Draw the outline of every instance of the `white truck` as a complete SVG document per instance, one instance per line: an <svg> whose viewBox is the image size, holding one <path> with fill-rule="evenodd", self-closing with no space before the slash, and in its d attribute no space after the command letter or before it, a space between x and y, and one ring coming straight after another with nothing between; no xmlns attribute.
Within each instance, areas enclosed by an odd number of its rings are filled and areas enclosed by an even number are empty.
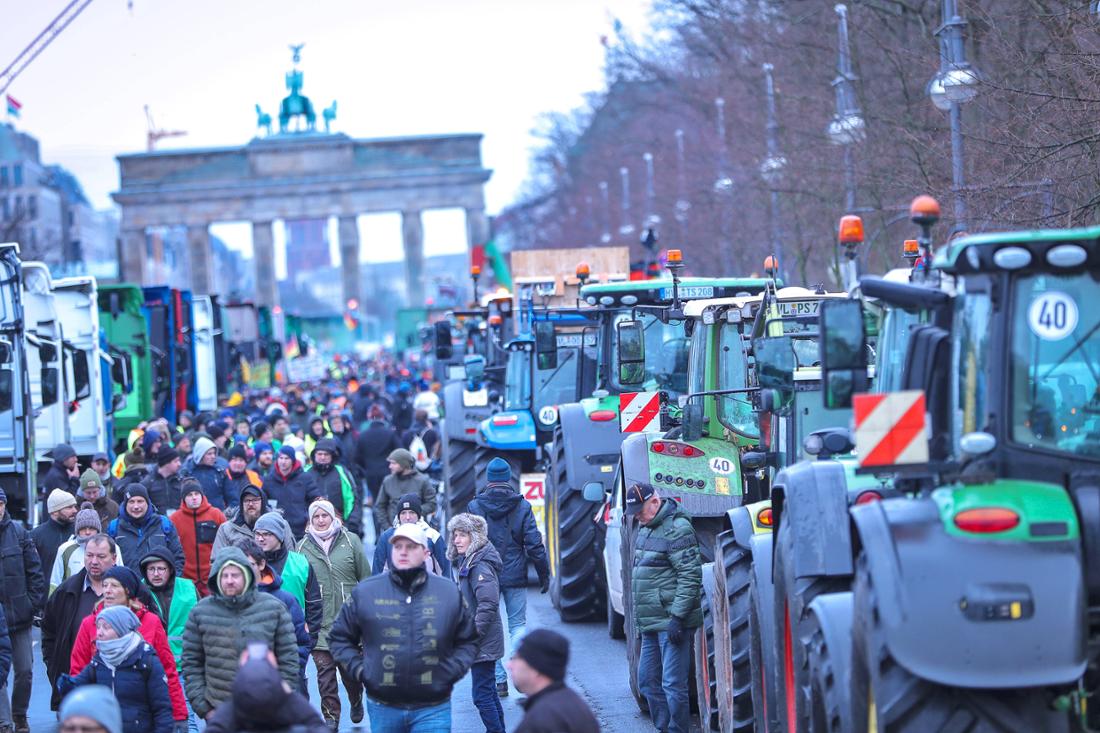
<svg viewBox="0 0 1100 733"><path fill-rule="evenodd" d="M95 277L81 276L54 280L52 284L56 311L62 327L64 356L73 377L73 391L68 397L69 442L86 467L95 453L109 451L108 415L113 411L103 388L105 374L109 375L113 360L101 347L97 287Z"/></svg>
<svg viewBox="0 0 1100 733"><path fill-rule="evenodd" d="M53 460L48 455L57 444L70 442L71 433L68 418L68 408L73 382L71 364L63 358L63 333L58 314L52 280L47 266L40 262L24 262L22 266L22 292L25 320L25 337L27 344L27 364L32 408L34 412L34 453L41 475Z"/></svg>

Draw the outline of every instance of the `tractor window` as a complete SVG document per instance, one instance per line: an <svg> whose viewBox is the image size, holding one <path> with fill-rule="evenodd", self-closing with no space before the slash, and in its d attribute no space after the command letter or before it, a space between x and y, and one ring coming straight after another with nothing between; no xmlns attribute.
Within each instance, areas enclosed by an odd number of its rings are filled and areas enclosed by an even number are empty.
<svg viewBox="0 0 1100 733"><path fill-rule="evenodd" d="M987 371L990 343L991 302L988 292L968 292L956 299L956 307L954 331L957 335L955 343L954 366L956 377L954 381L954 437L956 441L963 435L987 429Z"/></svg>
<svg viewBox="0 0 1100 733"><path fill-rule="evenodd" d="M530 408L531 398L531 359L533 351L525 351L520 348L509 351L506 368L505 405L505 410L524 410Z"/></svg>
<svg viewBox="0 0 1100 733"><path fill-rule="evenodd" d="M688 392L693 393L706 390L706 373L708 340L712 337L714 327L698 322L695 326L691 340L689 357Z"/></svg>
<svg viewBox="0 0 1100 733"><path fill-rule="evenodd" d="M685 393L687 386L688 364L688 342L682 321L674 321L664 325L653 315L643 312L637 314L637 320L643 324L645 339L645 379L641 384L621 385L616 384L616 389L621 392L664 390L673 398ZM616 342L612 349L613 358L611 377L617 384L619 371ZM631 319L631 312L625 311L615 317L615 323Z"/></svg>
<svg viewBox="0 0 1100 733"><path fill-rule="evenodd" d="M723 324L721 328L718 345L719 353L718 363L719 373L717 390L735 389L749 387L747 360L744 350L740 326L733 324ZM731 394L718 396L718 416L721 423L727 428L749 437L759 437L758 421L749 394Z"/></svg>
<svg viewBox="0 0 1100 733"><path fill-rule="evenodd" d="M1020 444L1100 459L1100 311L1094 305L1100 298L1100 283L1095 273L1072 275L1043 274L1020 277L1015 284L1011 364L1012 368L1012 439Z"/></svg>
<svg viewBox="0 0 1100 733"><path fill-rule="evenodd" d="M536 383L534 407L536 411L541 407L549 405L555 406L576 401L577 397L577 371L580 360L578 348L558 347L557 352L558 362L556 368L544 370L536 370L535 377Z"/></svg>
<svg viewBox="0 0 1100 733"><path fill-rule="evenodd" d="M891 308L885 313L877 344L878 348L876 362L875 391L882 393L900 390L903 371L911 328L921 322L920 314L897 308Z"/></svg>

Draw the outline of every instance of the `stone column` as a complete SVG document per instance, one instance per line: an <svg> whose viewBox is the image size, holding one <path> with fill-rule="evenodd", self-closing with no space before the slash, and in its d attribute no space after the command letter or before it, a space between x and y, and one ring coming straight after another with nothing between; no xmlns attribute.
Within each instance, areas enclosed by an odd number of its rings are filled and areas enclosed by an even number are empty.
<svg viewBox="0 0 1100 733"><path fill-rule="evenodd" d="M354 300L359 304L358 309L362 309L359 255L360 257L360 242L356 215L351 215L339 216L338 225L339 245L341 260L344 305L345 309L349 301Z"/></svg>
<svg viewBox="0 0 1100 733"><path fill-rule="evenodd" d="M214 268L212 248L207 224L187 225L186 236L190 261L191 291L197 295L207 295L214 292Z"/></svg>
<svg viewBox="0 0 1100 733"><path fill-rule="evenodd" d="M256 305L273 307L279 304L278 290L275 273L274 246L273 237L273 223L269 221L253 221L252 225L253 239L253 249L256 273Z"/></svg>
<svg viewBox="0 0 1100 733"><path fill-rule="evenodd" d="M121 282L135 284L140 286L144 284L144 268L147 255L146 233L143 228L120 229L118 250L119 264L119 277Z"/></svg>
<svg viewBox="0 0 1100 733"><path fill-rule="evenodd" d="M407 307L422 307L425 300L423 274L423 227L420 211L403 211L402 216L403 248L404 248L407 282Z"/></svg>
<svg viewBox="0 0 1100 733"><path fill-rule="evenodd" d="M466 208L465 213L468 244L468 248L472 249L475 245L484 245L488 242L489 236L489 229L488 220L485 214L484 208Z"/></svg>

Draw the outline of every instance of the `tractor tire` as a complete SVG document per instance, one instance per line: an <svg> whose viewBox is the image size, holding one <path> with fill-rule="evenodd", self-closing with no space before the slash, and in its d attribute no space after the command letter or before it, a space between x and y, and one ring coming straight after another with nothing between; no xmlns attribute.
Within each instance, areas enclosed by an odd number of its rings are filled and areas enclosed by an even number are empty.
<svg viewBox="0 0 1100 733"><path fill-rule="evenodd" d="M705 731L719 731L719 720L718 685L715 673L715 620L712 610L712 600L715 596L715 579L714 564L708 562L702 566L702 582L701 605L704 623L696 630L694 664L696 697L701 727Z"/></svg>
<svg viewBox="0 0 1100 733"><path fill-rule="evenodd" d="M993 690L947 687L916 677L894 659L886 645L885 632L877 611L878 603L865 556L859 555L853 594L851 709L853 728L857 733L873 730L879 733L936 733L940 731L966 731L970 733L1014 733L1020 731L1041 731L1053 733L1065 733L1071 729L1069 713L1052 710L1053 693L1048 690L1032 688Z"/></svg>
<svg viewBox="0 0 1100 733"><path fill-rule="evenodd" d="M810 640L808 646L811 695L810 733L852 733L850 689L852 595L851 592L821 595L811 607L806 624Z"/></svg>
<svg viewBox="0 0 1100 733"><path fill-rule="evenodd" d="M712 608L715 629L719 630L714 636L715 674L719 715L719 730L723 733L740 733L750 731L754 728L752 700L752 667L750 657L749 614L749 589L752 567L752 554L737 542L733 529L718 534L715 545L714 578L715 590Z"/></svg>
<svg viewBox="0 0 1100 733"><path fill-rule="evenodd" d="M622 538L621 547L622 563L621 567L623 595L624 621L630 690L642 712L648 714L648 702L640 690L638 672L638 666L641 650L641 642L640 635L635 626L631 585L634 533L634 522L625 517L621 528Z"/></svg>
<svg viewBox="0 0 1100 733"><path fill-rule="evenodd" d="M546 481L546 536L552 552L552 568L551 591L552 601L563 622L574 622L600 618L607 595L598 581L597 564L601 559L597 553L596 526L593 518L600 505L584 500L582 487L574 486L569 475L562 432L559 425L554 432L550 453L551 462Z"/></svg>
<svg viewBox="0 0 1100 733"><path fill-rule="evenodd" d="M616 612L609 599L605 598L605 603L607 619L608 634L611 639L618 640L626 639L624 616Z"/></svg>
<svg viewBox="0 0 1100 733"><path fill-rule="evenodd" d="M780 731L777 707L777 678L780 671L779 664L775 654L777 633L774 624L774 592L769 573L761 574L753 571L750 581L749 592L749 619L750 659L752 674L752 706L755 731L762 733L766 731Z"/></svg>
<svg viewBox="0 0 1100 733"><path fill-rule="evenodd" d="M807 646L809 639L805 623L810 602L818 595L846 590L849 584L846 579L822 577L795 578L793 566L794 550L794 533L790 523L781 522L775 539L774 582L774 606L776 638L776 658L781 665L781 673L777 675L778 686L776 703L782 730L791 732L805 730L809 727L810 702L810 685Z"/></svg>
<svg viewBox="0 0 1100 733"><path fill-rule="evenodd" d="M457 514L465 512L468 504L474 498L476 490L474 466L476 445L471 442L451 439L447 444L447 463L445 471L446 501L447 521Z"/></svg>
<svg viewBox="0 0 1100 733"><path fill-rule="evenodd" d="M475 486L483 488L488 484L486 472L488 463L499 456L509 464L511 471L511 479L510 483L516 491L520 492L520 478L522 466L520 457L514 453L479 446L475 449L473 478Z"/></svg>

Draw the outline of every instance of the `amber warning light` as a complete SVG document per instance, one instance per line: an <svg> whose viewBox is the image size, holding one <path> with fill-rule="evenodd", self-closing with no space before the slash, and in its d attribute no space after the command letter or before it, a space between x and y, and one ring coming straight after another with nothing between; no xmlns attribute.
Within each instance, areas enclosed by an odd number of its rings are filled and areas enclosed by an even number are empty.
<svg viewBox="0 0 1100 733"><path fill-rule="evenodd" d="M911 260L916 258L920 255L919 248L919 244L918 240L912 239L904 240L903 247L903 256L906 258Z"/></svg>
<svg viewBox="0 0 1100 733"><path fill-rule="evenodd" d="M470 276L477 278L481 273L481 267L478 265L472 265L470 268Z"/></svg>
<svg viewBox="0 0 1100 733"><path fill-rule="evenodd" d="M858 216L854 215L845 215L840 219L838 238L839 243L847 245L855 245L863 243L864 239L864 232L862 219Z"/></svg>
<svg viewBox="0 0 1100 733"><path fill-rule="evenodd" d="M588 264L584 262L580 262L576 267L575 273L578 280L584 281L588 279L590 275L590 268Z"/></svg>
<svg viewBox="0 0 1100 733"><path fill-rule="evenodd" d="M682 261L682 254L681 250L677 249L671 249L667 251L666 258L666 262L670 264L680 264Z"/></svg>

